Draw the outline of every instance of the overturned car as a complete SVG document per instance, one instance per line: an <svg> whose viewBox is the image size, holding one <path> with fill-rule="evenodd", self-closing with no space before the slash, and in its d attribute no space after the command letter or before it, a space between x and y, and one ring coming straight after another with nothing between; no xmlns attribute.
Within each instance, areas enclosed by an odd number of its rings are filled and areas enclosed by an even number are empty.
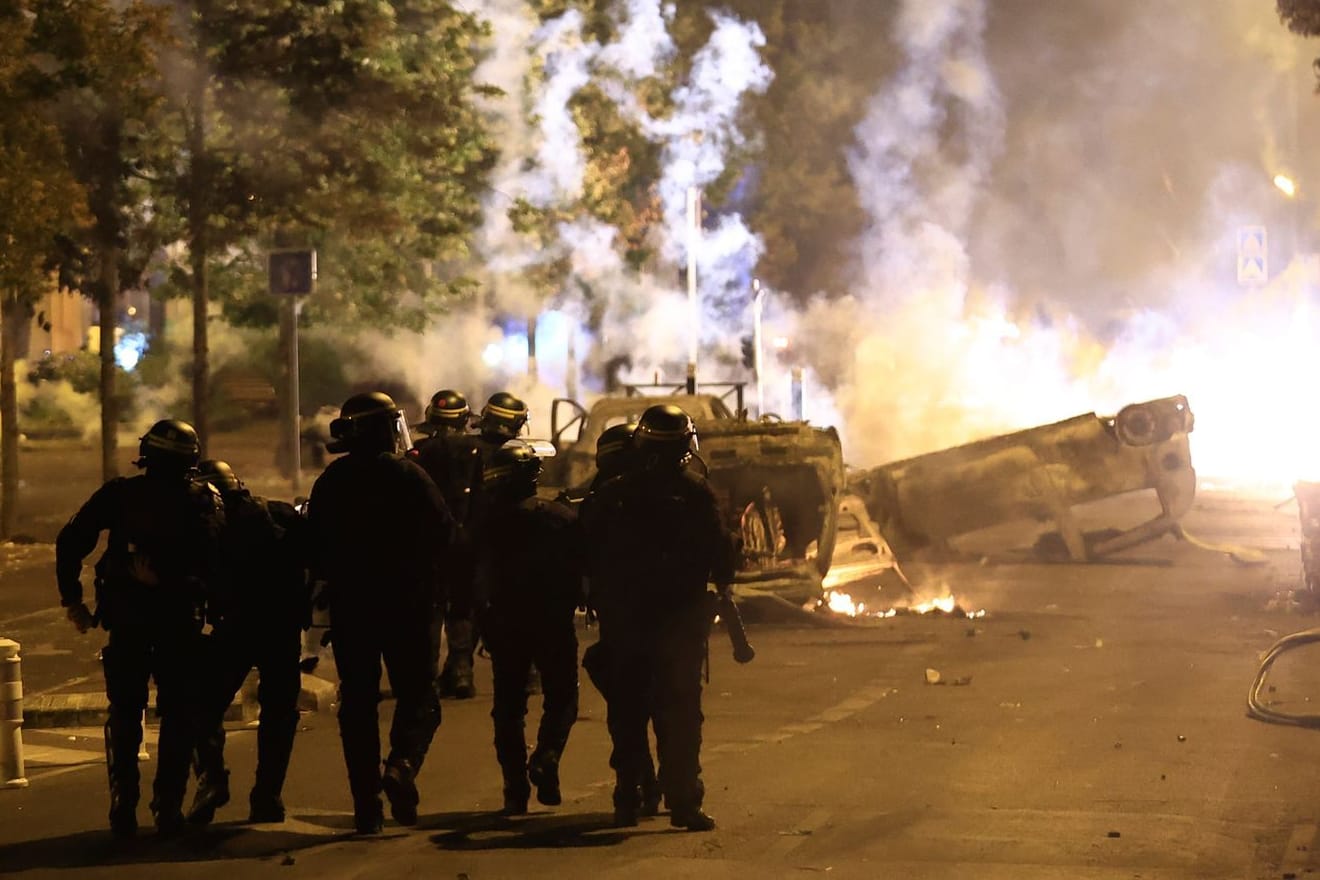
<svg viewBox="0 0 1320 880"><path fill-rule="evenodd" d="M674 404L684 409L694 419L699 437L701 466L731 519L729 525L742 535L742 554L736 583L741 591L767 591L799 604L817 599L821 593L821 580L830 568L845 477L840 439L834 428L774 419L749 420L742 404L743 386L739 383L702 386L707 392L689 395L672 386L626 386L624 395L600 398L589 408L563 397L552 404L551 439L557 454L546 461L541 485L551 490L584 487L595 474L595 443L606 428L636 420L652 404Z"/></svg>
<svg viewBox="0 0 1320 880"><path fill-rule="evenodd" d="M1185 396L1175 396L1125 406L1112 418L1093 413L875 467L849 477L849 492L859 497L900 560L907 560L917 551L949 552L953 539L990 527L1023 519L1051 523L1055 531L1038 543L1038 550L1055 547L1071 561L1094 560L1179 530L1179 521L1192 506L1196 483L1188 439L1194 420ZM1141 490L1153 491L1159 510L1151 517L1129 528L1084 531L1075 512L1078 506Z"/></svg>

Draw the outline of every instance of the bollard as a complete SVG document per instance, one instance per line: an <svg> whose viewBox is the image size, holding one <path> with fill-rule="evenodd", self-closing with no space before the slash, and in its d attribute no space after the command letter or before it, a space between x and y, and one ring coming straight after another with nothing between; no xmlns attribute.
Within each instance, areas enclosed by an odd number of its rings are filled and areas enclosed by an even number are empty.
<svg viewBox="0 0 1320 880"><path fill-rule="evenodd" d="M147 745L147 734L148 730L147 719L147 712L145 709L142 714L141 725L141 737L138 758L141 761L149 760L150 756Z"/></svg>
<svg viewBox="0 0 1320 880"><path fill-rule="evenodd" d="M20 644L12 640L0 638L0 788L26 788L29 782L24 775L21 729L23 717L22 708L21 662L19 656Z"/></svg>

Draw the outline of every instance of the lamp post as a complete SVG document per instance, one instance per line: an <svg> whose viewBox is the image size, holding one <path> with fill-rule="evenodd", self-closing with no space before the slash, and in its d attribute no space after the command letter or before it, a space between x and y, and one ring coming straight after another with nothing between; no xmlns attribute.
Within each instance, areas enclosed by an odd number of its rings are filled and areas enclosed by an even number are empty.
<svg viewBox="0 0 1320 880"><path fill-rule="evenodd" d="M687 368L686 389L688 394L696 394L696 382L698 347L700 328L700 316L697 283L697 249L699 244L701 231L701 190L695 186L690 186L687 191L688 244L687 249L687 277L689 320L689 352Z"/></svg>
<svg viewBox="0 0 1320 880"><path fill-rule="evenodd" d="M756 384L757 415L759 419L764 413L764 403L762 315L766 290L762 286L759 279L754 278L752 284L754 293L753 304L753 367Z"/></svg>

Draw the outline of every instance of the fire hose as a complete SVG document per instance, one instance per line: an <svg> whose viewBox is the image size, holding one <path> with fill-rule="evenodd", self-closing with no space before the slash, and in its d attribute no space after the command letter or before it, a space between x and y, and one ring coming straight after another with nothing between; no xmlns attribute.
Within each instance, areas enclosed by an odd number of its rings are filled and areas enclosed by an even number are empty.
<svg viewBox="0 0 1320 880"><path fill-rule="evenodd" d="M1288 713L1270 708L1263 703L1261 696L1270 669L1277 658L1287 651L1311 643L1320 641L1320 628L1313 628L1288 635L1278 640L1264 655L1259 669L1250 689L1247 702L1247 713L1249 717L1271 723L1305 727L1320 727L1320 714L1308 713L1298 714Z"/></svg>
<svg viewBox="0 0 1320 880"><path fill-rule="evenodd" d="M1173 533L1175 537L1201 549L1227 554L1235 562L1245 565L1262 565L1267 561L1264 555L1260 550L1242 545L1227 543L1213 543L1198 538L1189 533L1182 525L1174 525Z"/></svg>

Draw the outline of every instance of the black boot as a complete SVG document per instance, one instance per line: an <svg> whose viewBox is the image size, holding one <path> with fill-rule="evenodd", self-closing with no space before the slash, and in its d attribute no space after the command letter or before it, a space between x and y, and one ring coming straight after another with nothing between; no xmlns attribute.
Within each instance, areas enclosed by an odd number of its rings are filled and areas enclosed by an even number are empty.
<svg viewBox="0 0 1320 880"><path fill-rule="evenodd" d="M189 823L200 825L209 824L213 819L218 808L228 803L230 799L229 782L229 771L211 771L203 774L199 779L193 802L186 818Z"/></svg>
<svg viewBox="0 0 1320 880"><path fill-rule="evenodd" d="M658 815L662 800L662 793L657 782L653 779L643 782L639 788L640 808L640 815L646 817L653 817Z"/></svg>
<svg viewBox="0 0 1320 880"><path fill-rule="evenodd" d="M381 800L377 797L354 802L354 824L356 833L362 835L372 835L381 833L383 826L383 812Z"/></svg>
<svg viewBox="0 0 1320 880"><path fill-rule="evenodd" d="M139 784L140 780L137 757L141 736L141 728L135 724L120 730L108 721L104 728L104 738L110 797L109 824L112 832L116 837L125 838L134 837L138 828L136 812L139 801Z"/></svg>
<svg viewBox="0 0 1320 880"><path fill-rule="evenodd" d="M258 755L254 784L249 798L250 808L249 823L277 823L285 820L285 808L280 796L287 776L298 718L295 702L290 711L276 712L273 706L262 706L260 724L257 735L257 751Z"/></svg>
<svg viewBox="0 0 1320 880"><path fill-rule="evenodd" d="M537 788L537 799L541 804L554 806L562 803L559 776L559 756L557 752L549 750L543 752L539 750L533 753L528 763L527 773L530 783Z"/></svg>
<svg viewBox="0 0 1320 880"><path fill-rule="evenodd" d="M613 796L614 811L613 822L613 827L636 827L639 823L639 813L638 790L637 785L627 784L616 784Z"/></svg>
<svg viewBox="0 0 1320 880"><path fill-rule="evenodd" d="M185 827L185 820L182 810L182 804L177 802L163 802L154 798L150 805L154 818L158 835L165 837L173 837L181 833Z"/></svg>
<svg viewBox="0 0 1320 880"><path fill-rule="evenodd" d="M475 651L475 628L471 620L448 620L446 624L446 634L448 641L448 648L442 671L437 684L437 692L442 698L471 699L476 695L473 670L473 659Z"/></svg>
<svg viewBox="0 0 1320 880"><path fill-rule="evenodd" d="M382 776L381 786L391 805L391 816L400 824L406 826L417 825L419 794L415 784L416 772L411 763L405 759L395 759L388 764Z"/></svg>
<svg viewBox="0 0 1320 880"><path fill-rule="evenodd" d="M250 809L248 822L253 824L276 823L283 823L286 818L286 810L281 798L277 795L266 794L254 788L249 798Z"/></svg>
<svg viewBox="0 0 1320 880"><path fill-rule="evenodd" d="M692 831L710 831L716 827L716 821L698 807L679 810L675 810L671 813L670 822L671 826Z"/></svg>
<svg viewBox="0 0 1320 880"><path fill-rule="evenodd" d="M110 799L109 822L112 833L118 838L130 838L136 835L138 827L136 812L138 801L138 795L136 791L130 793L118 791L113 784L110 791Z"/></svg>

